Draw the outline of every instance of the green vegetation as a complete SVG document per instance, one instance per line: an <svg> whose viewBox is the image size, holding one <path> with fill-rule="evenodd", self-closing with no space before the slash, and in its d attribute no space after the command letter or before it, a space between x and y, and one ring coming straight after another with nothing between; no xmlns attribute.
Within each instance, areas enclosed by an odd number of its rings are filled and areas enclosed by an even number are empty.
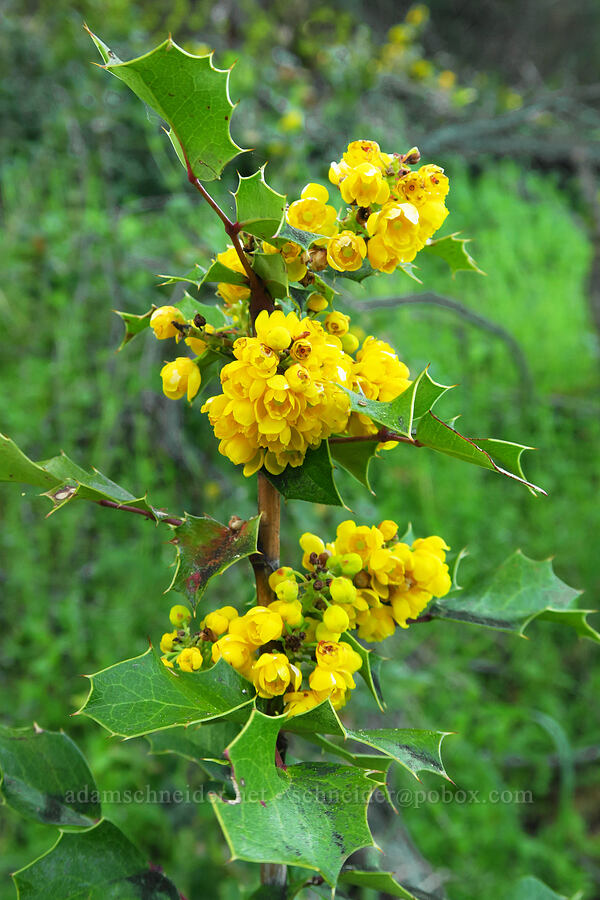
<svg viewBox="0 0 600 900"><path fill-rule="evenodd" d="M92 465L173 512L253 515L254 499L230 477L232 466L218 455L209 425L197 410L164 399L157 374L162 346L141 337L115 357L123 326L111 309L145 310L182 294L181 286L160 287L156 275L206 262L222 236L208 212L187 185L156 121L147 119L136 98L95 77L87 61L94 58L80 20L96 26L97 6L85 2L59 26L60 3L29 17L10 10L0 50L10 73L0 98L4 130L0 168L3 228L0 309L3 331L0 427L36 459L61 449L85 466ZM477 236L472 251L488 278L459 272L451 287L467 314L429 303L377 306L363 321L395 345L414 375L428 364L435 340L434 379L460 385L439 402L449 418L460 403L466 434L527 440L539 450L524 457L526 475L550 494L536 500L517 484L418 448L400 447L372 463L371 473L378 509L348 478L344 493L358 517L413 517L418 533L443 533L455 549L467 544L478 570L501 561L515 544L534 560L554 555L557 575L588 593L583 606L597 607L600 581L592 536L598 524L598 458L597 339L590 324L586 284L592 252L581 211L560 171L539 170L527 160L465 159L435 150L451 179L449 229ZM585 900L598 895L598 770L593 765L600 742L596 715L600 679L595 646L547 623L533 623L525 639L435 622L416 626L384 645L398 727L444 728L459 733L445 743L445 762L456 783L447 802L420 800L408 773L395 775L401 822L378 803L373 811L389 868L434 893L447 868L456 876L444 886L450 900L496 897L513 878L532 873L569 898L581 889ZM174 552L152 523L82 503L44 519L50 504L31 490L25 503L14 491L1 489L0 723L67 730L83 749L101 790L200 788L207 776L170 755L148 755L146 741L110 742L90 721L66 715L80 707L88 690L80 676L141 652L164 629L164 564ZM398 99L393 123L383 100L356 108L361 92L377 97L378 84L370 62L377 33L304 0L300 14L315 27L299 29L296 40L267 58L261 115L266 117L266 132L233 133L238 144L254 146L253 162L269 161L269 184L305 183L316 170L325 184L328 162L356 135L384 140L391 126L414 142ZM227 854L208 804L107 804L109 815L153 861L176 873L186 897L196 897L238 898L237 862L224 880L221 865ZM172 27L183 45L198 37L223 49L216 65L229 66L244 40L246 59L232 74L232 98L251 92L260 56L287 26L277 3L269 20L249 2L242 7L250 29L228 33L207 2L171 15L172 21L117 0L102 9L103 29L117 50L135 52ZM6 876L52 843L51 829L2 812L0 819L0 896L11 896ZM346 312L371 300L448 292L443 262L427 258L424 287L400 275L349 288ZM331 530L347 513L291 502L284 512L283 557L296 553L284 530ZM248 593L242 565L220 577L224 592ZM531 791L531 802L493 802L492 793ZM234 180L217 184L215 192L226 205ZM479 791L479 802L459 802L459 791ZM424 775L423 791L441 791L436 779ZM354 887L356 899L373 900L376 892ZM328 54L314 53L327 34ZM295 130L294 111L308 127ZM468 313L487 320L482 329ZM360 717L349 709L349 727Z"/></svg>

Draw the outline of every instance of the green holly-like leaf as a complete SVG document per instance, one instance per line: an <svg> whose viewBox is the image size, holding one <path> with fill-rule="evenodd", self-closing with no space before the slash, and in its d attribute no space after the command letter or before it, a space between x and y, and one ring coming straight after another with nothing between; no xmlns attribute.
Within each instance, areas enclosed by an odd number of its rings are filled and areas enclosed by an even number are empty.
<svg viewBox="0 0 600 900"><path fill-rule="evenodd" d="M288 277L286 265L280 253L271 253L255 252L252 261L252 268L264 283L270 295L275 299L279 299L287 297L289 293Z"/></svg>
<svg viewBox="0 0 600 900"><path fill-rule="evenodd" d="M215 305L204 304L198 301L186 292L182 300L174 304L181 312L187 320L192 320L198 314L204 317L207 323L217 329L220 329L226 326L227 320L225 315L221 308Z"/></svg>
<svg viewBox="0 0 600 900"><path fill-rule="evenodd" d="M157 307L153 305L150 310L142 315L138 315L118 310L113 311L122 319L125 329L125 333L121 343L117 350L119 353L131 340L150 326L150 318Z"/></svg>
<svg viewBox="0 0 600 900"><path fill-rule="evenodd" d="M459 231L450 235L434 240L430 240L423 249L423 252L442 258L448 265L451 270L453 279L458 271L471 271L482 275L486 275L478 266L466 249L466 245L470 243L470 239L458 237Z"/></svg>
<svg viewBox="0 0 600 900"><path fill-rule="evenodd" d="M600 642L600 635L587 622L586 616L594 610L581 609L576 602L581 592L570 587L555 575L550 560L533 561L517 550L493 573L477 578L458 593L454 592L435 602L427 608L427 613L435 617L453 620L523 635L526 628L534 619L553 620L573 627L579 635Z"/></svg>
<svg viewBox="0 0 600 900"><path fill-rule="evenodd" d="M377 441L357 442L338 442L330 440L329 445L332 458L355 478L361 484L374 494L369 479L369 471L371 462L377 455Z"/></svg>
<svg viewBox="0 0 600 900"><path fill-rule="evenodd" d="M233 740L240 729L231 722L210 722L205 724L170 729L149 734L146 738L150 745L150 751L155 755L172 754L180 756L196 764L214 781L229 781L229 767L223 757L223 753L228 744Z"/></svg>
<svg viewBox="0 0 600 900"><path fill-rule="evenodd" d="M353 281L357 283L361 283L368 277L380 274L372 266L368 259L365 259L359 269L353 271L347 270L342 271L330 270L334 282L341 278Z"/></svg>
<svg viewBox="0 0 600 900"><path fill-rule="evenodd" d="M50 459L36 462L27 457L13 441L0 433L0 481L25 484L46 489L43 495L48 497L53 505L52 513L75 499L84 499L96 502L108 501L146 511L157 523L168 517L168 513L154 508L148 503L145 497L137 498L127 490L113 482L96 469L89 471L84 470L62 453Z"/></svg>
<svg viewBox="0 0 600 900"><path fill-rule="evenodd" d="M521 879L515 884L510 887L504 896L504 900L568 900L567 896L557 894L545 884L534 877L529 876Z"/></svg>
<svg viewBox="0 0 600 900"><path fill-rule="evenodd" d="M305 713L288 718L282 728L286 731L299 734L322 734L337 735L345 738L346 731L337 713L333 708L329 699Z"/></svg>
<svg viewBox="0 0 600 900"><path fill-rule="evenodd" d="M368 416L372 421L396 433L406 437L411 437L415 423L431 409L443 394L450 390L452 386L446 386L433 381L426 368L411 383L408 388L392 401L384 402L369 399L363 394L350 391L345 389L350 399L350 404L352 411Z"/></svg>
<svg viewBox="0 0 600 900"><path fill-rule="evenodd" d="M253 702L254 688L222 659L206 671L188 673L167 668L153 650L149 649L141 656L118 663L87 677L91 683L89 695L79 712L96 721L113 734L128 738L141 736L175 726L195 724L224 716Z"/></svg>
<svg viewBox="0 0 600 900"><path fill-rule="evenodd" d="M193 268L183 275L160 274L156 276L165 280L158 286L167 286L178 283L189 283L195 285L198 290L201 286L205 270L197 263Z"/></svg>
<svg viewBox="0 0 600 900"><path fill-rule="evenodd" d="M236 203L236 219L242 230L268 242L276 235L282 223L285 210L286 196L278 193L268 186L264 179L264 165L259 171L248 177L239 176L239 182L237 190L234 195Z"/></svg>
<svg viewBox="0 0 600 900"><path fill-rule="evenodd" d="M391 872L382 872L374 870L363 870L351 867L343 869L339 876L338 883L343 885L345 884L357 887L363 887L392 897L403 898L403 900L417 900L414 894L400 885Z"/></svg>
<svg viewBox="0 0 600 900"><path fill-rule="evenodd" d="M215 259L211 263L209 267L206 271L202 270L202 274L198 286L200 286L205 283L223 283L239 285L248 285L247 277L243 273L237 272Z"/></svg>
<svg viewBox="0 0 600 900"><path fill-rule="evenodd" d="M229 96L229 70L217 70L212 63L212 54L197 56L186 52L169 38L153 50L133 60L123 62L95 35L89 32L105 63L103 68L124 82L144 102L170 125L170 137L181 160L200 181L209 181L219 178L226 164L243 151L230 137L230 122L234 107Z"/></svg>
<svg viewBox="0 0 600 900"><path fill-rule="evenodd" d="M291 226L284 220L277 235L270 243L278 247L282 246L287 242L292 242L301 246L304 250L308 250L315 241L323 237L323 235L297 229Z"/></svg>
<svg viewBox="0 0 600 900"><path fill-rule="evenodd" d="M231 565L257 551L259 515L243 522L232 522L232 527L226 526L208 516L196 517L186 514L183 523L174 529L174 543L177 550L176 571L169 589L183 592L193 607L199 602L210 579L226 570Z"/></svg>
<svg viewBox="0 0 600 900"><path fill-rule="evenodd" d="M327 441L323 441L317 449L307 451L303 464L297 467L287 466L283 473L279 475L273 475L264 470L267 478L286 500L296 499L335 506L345 506L336 486L333 475L333 466Z"/></svg>
<svg viewBox="0 0 600 900"><path fill-rule="evenodd" d="M276 739L285 717L269 717L255 709L246 726L227 749L237 796L233 802L213 796L211 801L230 848L232 858L258 862L282 863L317 870L331 886L335 884L343 863L349 855L362 847L374 845L366 817L367 804L376 785L357 767L325 763L301 763L279 768L275 765Z"/></svg>
<svg viewBox="0 0 600 900"><path fill-rule="evenodd" d="M496 472L524 484L533 493L547 494L544 490L525 479L520 463L520 459L523 452L532 448L519 444L493 439L469 439L429 411L419 420L416 430L416 440L420 445L473 464Z"/></svg>
<svg viewBox="0 0 600 900"><path fill-rule="evenodd" d="M412 729L345 729L349 740L357 741L379 751L402 766L418 779L418 773L422 771L432 772L449 780L441 758L441 743L448 732Z"/></svg>
<svg viewBox="0 0 600 900"><path fill-rule="evenodd" d="M22 815L45 824L90 827L102 816L95 782L84 758L74 742L64 734L42 730L36 726L29 728L11 729L0 726L0 795L6 803Z"/></svg>
<svg viewBox="0 0 600 900"><path fill-rule="evenodd" d="M173 883L159 871L150 867L140 852L115 825L104 819L92 829L77 833L62 833L54 845L34 862L14 873L13 877L19 900L180 900L180 895Z"/></svg>
<svg viewBox="0 0 600 900"><path fill-rule="evenodd" d="M385 703L382 695L378 672L378 666L382 659L370 649L365 648L361 643L348 632L345 632L342 636L342 640L349 644L356 653L361 657L362 665L358 672L360 676L364 681L378 706L381 711L385 711Z"/></svg>

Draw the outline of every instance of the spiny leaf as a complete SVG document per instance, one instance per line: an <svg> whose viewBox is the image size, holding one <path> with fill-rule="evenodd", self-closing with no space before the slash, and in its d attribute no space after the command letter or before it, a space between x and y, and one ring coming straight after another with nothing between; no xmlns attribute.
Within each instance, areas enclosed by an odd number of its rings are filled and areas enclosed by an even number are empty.
<svg viewBox="0 0 600 900"><path fill-rule="evenodd" d="M372 659L381 662L381 658L376 655L373 650L365 648L361 643L348 632L345 632L342 636L342 640L349 644L356 653L361 657L362 665L358 673L365 682L370 692L381 711L385 711L385 703L382 696L377 667L372 665Z"/></svg>
<svg viewBox="0 0 600 900"><path fill-rule="evenodd" d="M229 70L217 70L212 63L212 55L196 56L185 51L169 38L153 50L133 60L122 62L93 34L89 32L105 63L103 68L127 84L133 92L167 122L171 129L170 137L184 165L188 162L192 173L203 182L219 178L226 164L243 151L230 137L230 121L234 107L229 96Z"/></svg>
<svg viewBox="0 0 600 900"><path fill-rule="evenodd" d="M517 550L493 572L477 578L458 593L452 593L430 605L426 612L437 618L444 618L523 635L530 622L537 618L556 621L574 627L579 635L600 642L600 635L587 623L586 618L592 610L579 608L577 600L581 592L570 587L555 575L551 560L533 561Z"/></svg>
<svg viewBox="0 0 600 900"><path fill-rule="evenodd" d="M13 877L20 900L180 900L180 894L170 880L157 870L149 868L143 856L118 828L106 819L93 828L80 833L62 833L52 848L29 865L14 873Z"/></svg>
<svg viewBox="0 0 600 900"><path fill-rule="evenodd" d="M205 271L199 264L195 264L194 268L188 271L185 275L181 275L159 274L156 276L165 280L160 282L160 286L168 286L177 283L189 283L195 285L198 290L201 285Z"/></svg>
<svg viewBox="0 0 600 900"><path fill-rule="evenodd" d="M422 771L432 772L449 780L441 759L441 743L448 732L412 729L346 729L348 739L365 744L381 752L386 756L394 760L406 769L418 779L418 773Z"/></svg>
<svg viewBox="0 0 600 900"><path fill-rule="evenodd" d="M190 603L194 606L200 601L210 579L224 571L235 562L257 552L259 516L254 517L247 521L234 523L232 527L226 526L207 516L196 517L186 514L182 525L174 528L174 540L177 550L176 571L169 589L180 591L185 594Z"/></svg>
<svg viewBox="0 0 600 900"><path fill-rule="evenodd" d="M233 740L239 730L232 722L210 722L203 724L169 729L152 733L146 736L153 754L175 754L197 764L214 781L229 781L229 768L223 757L223 753L228 744Z"/></svg>
<svg viewBox="0 0 600 900"><path fill-rule="evenodd" d="M185 292L183 299L174 304L181 312L187 320L192 320L198 314L202 315L208 324L217 329L223 328L227 324L227 320L221 308L215 305L204 304L198 301Z"/></svg>
<svg viewBox="0 0 600 900"><path fill-rule="evenodd" d="M280 247L287 242L293 242L301 246L304 250L308 250L315 241L323 237L322 235L297 229L291 226L284 220L275 239L269 242L278 247Z"/></svg>
<svg viewBox="0 0 600 900"><path fill-rule="evenodd" d="M414 423L431 409L440 397L452 388L433 381L429 374L428 369L424 369L398 397L391 401L383 402L369 399L363 394L350 391L344 388L349 397L352 411L368 416L372 421L406 437L411 437Z"/></svg>
<svg viewBox="0 0 600 900"><path fill-rule="evenodd" d="M198 287L205 283L223 283L239 285L247 285L247 278L243 273L237 272L215 259L211 263L208 269L202 272Z"/></svg>
<svg viewBox="0 0 600 900"><path fill-rule="evenodd" d="M38 727L13 729L0 726L0 794L6 803L22 815L45 824L88 827L100 818L101 812L96 786L93 777L83 756L73 741L64 734L42 730Z"/></svg>
<svg viewBox="0 0 600 900"><path fill-rule="evenodd" d="M288 278L286 265L280 253L271 254L260 252L255 252L252 261L252 268L264 283L269 293L274 299L278 299L287 297L289 293Z"/></svg>
<svg viewBox="0 0 600 900"><path fill-rule="evenodd" d="M117 310L114 311L122 320L125 327L125 333L121 343L117 350L119 352L136 336L150 326L150 319L156 308L154 305L144 315L139 315Z"/></svg>
<svg viewBox="0 0 600 900"><path fill-rule="evenodd" d="M440 257L447 263L451 270L453 279L457 271L472 271L482 275L486 275L477 265L466 249L466 245L470 243L470 239L458 237L459 231L442 238L428 241L422 251Z"/></svg>
<svg viewBox="0 0 600 900"><path fill-rule="evenodd" d="M334 886L345 858L357 850L373 844L366 817L368 801L376 785L357 767L328 763L302 763L279 768L275 765L276 739L285 717L268 717L255 709L247 724L227 750L232 767L232 776L237 789L236 801L231 802L212 796L211 801L231 850L232 859L289 864L318 871L329 884Z"/></svg>
<svg viewBox="0 0 600 900"><path fill-rule="evenodd" d="M113 734L128 738L140 736L175 726L199 723L223 716L252 702L255 689L222 659L209 669L195 673L189 673L168 669L151 647L144 655L115 664L88 677L91 683L89 695L80 712L96 721Z"/></svg>
<svg viewBox="0 0 600 900"><path fill-rule="evenodd" d="M476 465L499 473L522 483L533 493L546 494L544 490L525 479L520 463L520 458L523 452L532 448L522 445L494 439L469 439L429 411L418 422L416 430L416 439L423 446Z"/></svg>
<svg viewBox="0 0 600 900"><path fill-rule="evenodd" d="M337 713L333 708L329 699L305 713L288 718L282 726L282 730L300 734L312 734L316 733L346 736L346 731Z"/></svg>
<svg viewBox="0 0 600 900"><path fill-rule="evenodd" d="M317 449L307 451L303 464L297 467L287 466L283 473L279 475L272 475L265 470L265 476L286 500L296 499L335 506L345 506L335 484L333 473L333 466L327 441L323 441Z"/></svg>
<svg viewBox="0 0 600 900"><path fill-rule="evenodd" d="M364 486L373 494L369 478L369 471L371 462L377 455L377 441L356 442L338 442L329 440L329 445L332 458L354 477L358 482Z"/></svg>
<svg viewBox="0 0 600 900"><path fill-rule="evenodd" d="M169 517L168 514L152 507L145 498L138 498L106 477L96 469L89 471L84 470L63 454L36 463L28 458L13 441L0 433L0 481L26 484L47 489L44 493L53 503L53 512L74 499L87 499L95 502L106 500L150 512L157 522Z"/></svg>
<svg viewBox="0 0 600 900"><path fill-rule="evenodd" d="M265 165L250 177L239 176L239 182L237 190L234 195L236 203L236 219L242 230L269 242L278 231L282 223L285 210L286 196L278 193L268 186L265 181L264 174Z"/></svg>
<svg viewBox="0 0 600 900"><path fill-rule="evenodd" d="M338 881L339 884L346 884L358 887L363 887L387 896L402 898L405 900L417 900L414 894L400 885L391 872L382 872L374 870L363 870L350 867L342 869Z"/></svg>

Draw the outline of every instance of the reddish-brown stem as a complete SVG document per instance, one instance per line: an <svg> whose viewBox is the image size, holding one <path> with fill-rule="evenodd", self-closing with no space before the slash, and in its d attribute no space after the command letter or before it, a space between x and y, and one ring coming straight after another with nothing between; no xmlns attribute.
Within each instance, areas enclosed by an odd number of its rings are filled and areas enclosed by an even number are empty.
<svg viewBox="0 0 600 900"><path fill-rule="evenodd" d="M113 501L103 499L96 502L100 505L106 507L123 511L142 516L158 523L164 523L175 526L181 526L184 520L174 517L162 517L158 516L152 511L117 503Z"/></svg>
<svg viewBox="0 0 600 900"><path fill-rule="evenodd" d="M251 315L253 321L261 310L272 308L272 300L262 281L253 270L239 238L240 224L231 220L202 184L192 171L189 161L186 159L188 178L189 182L196 188L222 221L225 231L230 239L242 264L250 285L251 293Z"/></svg>
<svg viewBox="0 0 600 900"><path fill-rule="evenodd" d="M262 605L267 605L275 598L268 582L269 576L279 565L280 543L280 495L263 473L258 472L258 510L261 515L259 530L258 545L259 553L250 558L254 569L257 591L257 604Z"/></svg>

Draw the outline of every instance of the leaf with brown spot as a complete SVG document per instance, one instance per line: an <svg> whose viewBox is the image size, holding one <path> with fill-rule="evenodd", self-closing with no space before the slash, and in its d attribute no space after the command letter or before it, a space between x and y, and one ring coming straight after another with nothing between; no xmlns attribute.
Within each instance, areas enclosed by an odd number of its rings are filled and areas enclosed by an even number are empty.
<svg viewBox="0 0 600 900"><path fill-rule="evenodd" d="M259 516L254 517L242 523L241 527L232 529L207 516L195 517L186 514L183 524L174 528L175 537L174 542L177 549L177 569L169 589L183 592L194 608L200 600L210 579L226 570L229 566L257 551Z"/></svg>

